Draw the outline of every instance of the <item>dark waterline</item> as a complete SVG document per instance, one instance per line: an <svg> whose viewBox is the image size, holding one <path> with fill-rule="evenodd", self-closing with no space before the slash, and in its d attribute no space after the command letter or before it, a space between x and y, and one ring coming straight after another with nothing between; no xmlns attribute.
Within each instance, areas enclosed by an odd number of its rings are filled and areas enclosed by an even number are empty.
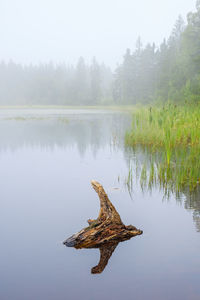
<svg viewBox="0 0 200 300"><path fill-rule="evenodd" d="M38 110L10 111L2 110L0 114L0 187L1 208L0 221L1 248L0 261L0 300L87 299L163 299L200 299L199 279L200 273L200 236L198 230L199 217L198 212L199 202L189 206L186 194L179 203L172 195L168 201L163 201L163 192L156 188L149 192L144 193L133 177L133 190L131 198L126 185L129 162L136 154L125 149L122 136L131 123L130 116L124 113L89 110L51 111ZM144 231L143 235L118 245L103 273L95 276L89 270L99 262L99 249L77 250L62 245L63 240L87 225L86 220L90 218L96 218L99 211L99 199L90 184L91 179L95 179L102 183L125 224L132 224ZM142 160L144 155L138 152L138 156Z"/></svg>

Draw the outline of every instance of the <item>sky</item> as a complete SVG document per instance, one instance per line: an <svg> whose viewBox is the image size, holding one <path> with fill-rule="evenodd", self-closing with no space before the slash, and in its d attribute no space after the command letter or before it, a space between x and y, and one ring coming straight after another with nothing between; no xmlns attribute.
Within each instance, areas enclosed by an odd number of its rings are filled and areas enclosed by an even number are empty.
<svg viewBox="0 0 200 300"><path fill-rule="evenodd" d="M148 42L154 42L158 45L162 42L163 38L169 36L175 22L180 14L186 19L187 12L195 10L195 0L167 0L163 1L159 0L103 0L0 0L0 60L8 61L12 60L18 63L27 64L31 63L36 64L52 61L56 63L66 62L68 64L76 64L80 56L84 57L87 63L90 63L94 55L99 62L103 62L113 68L122 61L123 56L127 48L133 49L138 36L140 36L144 45Z"/></svg>

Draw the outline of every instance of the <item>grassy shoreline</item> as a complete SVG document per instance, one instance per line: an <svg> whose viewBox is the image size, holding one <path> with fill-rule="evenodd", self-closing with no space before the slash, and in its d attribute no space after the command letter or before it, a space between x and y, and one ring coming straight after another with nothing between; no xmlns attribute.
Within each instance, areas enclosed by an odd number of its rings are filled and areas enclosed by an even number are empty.
<svg viewBox="0 0 200 300"><path fill-rule="evenodd" d="M141 172L141 182L151 185L156 182L159 182L164 189L170 189L178 192L186 188L192 191L196 189L200 182L200 104L195 104L180 106L168 103L166 105L158 107L143 107L134 111L133 116L132 127L130 131L126 133L125 142L126 140L126 145L133 147L141 146L148 150L149 155L147 157L148 163L150 166L148 171L146 167L147 163L143 165Z"/></svg>

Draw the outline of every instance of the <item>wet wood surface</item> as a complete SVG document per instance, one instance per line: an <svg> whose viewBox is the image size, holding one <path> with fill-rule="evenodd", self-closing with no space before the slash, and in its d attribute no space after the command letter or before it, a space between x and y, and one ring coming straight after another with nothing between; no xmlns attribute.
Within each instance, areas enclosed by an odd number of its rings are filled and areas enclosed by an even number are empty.
<svg viewBox="0 0 200 300"><path fill-rule="evenodd" d="M99 197L100 201L100 210L99 215L97 219L89 219L88 222L89 226L83 229L70 237L63 242L66 246L71 247L75 247L76 249L85 248L100 248L100 260L98 265L91 270L92 273L101 273L107 264L110 257L117 246L119 242L127 240L135 236L143 234L142 230L138 229L134 226L130 225L127 226L123 224L119 214L109 199L102 185L96 181L92 180L91 183L94 189L97 193Z"/></svg>

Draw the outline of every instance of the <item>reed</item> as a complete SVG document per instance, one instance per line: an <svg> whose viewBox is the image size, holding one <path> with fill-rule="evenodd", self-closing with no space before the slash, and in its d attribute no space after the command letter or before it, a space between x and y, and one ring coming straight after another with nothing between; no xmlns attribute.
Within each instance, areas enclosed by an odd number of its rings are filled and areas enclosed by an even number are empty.
<svg viewBox="0 0 200 300"><path fill-rule="evenodd" d="M151 185L159 182L165 189L172 189L177 192L178 192L187 187L192 191L196 189L200 182L200 104L187 104L183 106L175 105L171 103L167 103L166 105L159 107L144 107L134 110L131 130L126 133L125 140L127 145L133 147L138 147L138 145L144 149L149 166L148 170L146 170L147 161L144 163L141 169L140 178L142 185L146 184Z"/></svg>

